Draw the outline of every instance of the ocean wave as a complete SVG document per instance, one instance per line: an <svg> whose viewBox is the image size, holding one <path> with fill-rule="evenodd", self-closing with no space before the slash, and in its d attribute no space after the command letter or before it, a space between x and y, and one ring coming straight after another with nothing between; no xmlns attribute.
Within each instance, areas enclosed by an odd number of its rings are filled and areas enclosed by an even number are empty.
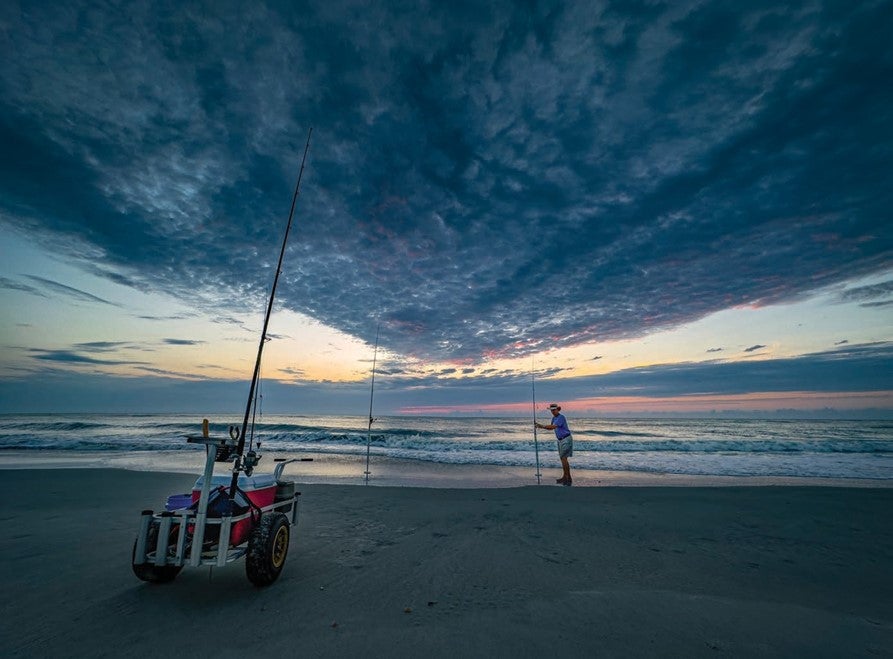
<svg viewBox="0 0 893 659"><path fill-rule="evenodd" d="M612 453L639 453L672 452L694 454L715 454L759 453L768 454L809 453L870 454L893 453L893 440L873 439L791 439L773 440L751 439L597 439L575 435L574 452ZM306 446L333 445L341 447L365 447L367 442L379 449L454 453L460 451L483 453L490 451L522 452L536 450L533 438L497 439L478 437L438 435L432 432L386 431L369 433L358 431L303 430L286 429L278 432L255 432L252 441L277 450L296 450ZM68 424L60 424L60 429L47 433L28 432L24 428L18 433L0 433L0 448L121 451L156 449L174 450L188 446L183 434L170 434L156 427L151 434L130 429L109 432L106 426L82 426L63 430ZM538 441L539 446L546 450L553 448L554 439L549 438Z"/></svg>
<svg viewBox="0 0 893 659"><path fill-rule="evenodd" d="M815 473L893 478L893 424L888 422L802 421L617 420L579 419L573 423L575 446L573 464L580 467L640 471L671 471L675 473L809 475ZM370 435L367 417L326 417L320 425L314 418L278 416L255 425L252 440L262 445L261 452L310 453L358 455L370 450L374 455L455 464L496 464L520 466L534 462L537 450L544 463L556 462L555 439L546 431L534 442L530 419L377 418ZM185 442L185 436L201 433L201 417L193 415L10 415L0 417L0 452L49 450L109 453L164 451L201 451L201 447ZM228 437L229 423L212 422L211 436Z"/></svg>
<svg viewBox="0 0 893 659"><path fill-rule="evenodd" d="M111 427L114 427L111 424L98 422L76 421L33 421L31 422L0 422L0 431L33 432L70 432L87 431Z"/></svg>

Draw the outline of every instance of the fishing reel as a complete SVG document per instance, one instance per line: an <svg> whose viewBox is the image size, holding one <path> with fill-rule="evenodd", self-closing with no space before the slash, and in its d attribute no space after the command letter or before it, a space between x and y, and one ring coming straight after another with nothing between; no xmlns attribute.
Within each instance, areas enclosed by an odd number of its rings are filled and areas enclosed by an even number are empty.
<svg viewBox="0 0 893 659"><path fill-rule="evenodd" d="M261 456L253 450L249 450L247 454L239 461L238 458L234 467L234 471L242 470L246 476L251 476L254 468L260 461ZM221 444L218 448L218 453L214 460L221 462L229 461L233 452L233 446ZM238 443L241 433L238 427L232 425L228 428L230 437L234 442ZM261 443L257 441L257 448L260 449Z"/></svg>
<svg viewBox="0 0 893 659"><path fill-rule="evenodd" d="M246 476L251 476L254 468L259 462L261 458L255 451L251 450L244 457L242 465L242 469Z"/></svg>

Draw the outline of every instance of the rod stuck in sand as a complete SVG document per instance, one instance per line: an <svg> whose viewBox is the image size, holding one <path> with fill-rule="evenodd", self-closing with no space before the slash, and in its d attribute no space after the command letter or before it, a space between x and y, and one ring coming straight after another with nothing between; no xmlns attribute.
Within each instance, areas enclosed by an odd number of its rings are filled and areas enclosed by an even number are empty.
<svg viewBox="0 0 893 659"><path fill-rule="evenodd" d="M532 357L531 364L532 399L533 419L534 425L533 429L535 450L536 468L536 476L538 485L541 484L541 475L539 458L537 429L536 408L535 379L534 359Z"/></svg>
<svg viewBox="0 0 893 659"><path fill-rule="evenodd" d="M377 358L377 351L380 333L380 322L377 329L376 337L373 360L370 393L370 399L368 425L366 462L365 477L365 484L368 484L370 473L371 473L369 468L370 464L371 438L371 428L374 421L372 414L373 408L374 390L375 374Z"/></svg>

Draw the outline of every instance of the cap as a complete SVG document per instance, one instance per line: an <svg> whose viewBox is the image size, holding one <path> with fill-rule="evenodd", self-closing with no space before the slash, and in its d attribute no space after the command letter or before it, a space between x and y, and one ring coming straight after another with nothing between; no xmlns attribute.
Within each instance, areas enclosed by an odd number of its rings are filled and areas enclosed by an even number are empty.
<svg viewBox="0 0 893 659"><path fill-rule="evenodd" d="M558 405L554 403L553 403L549 405L549 409L552 410L559 410L560 412L561 407Z"/></svg>

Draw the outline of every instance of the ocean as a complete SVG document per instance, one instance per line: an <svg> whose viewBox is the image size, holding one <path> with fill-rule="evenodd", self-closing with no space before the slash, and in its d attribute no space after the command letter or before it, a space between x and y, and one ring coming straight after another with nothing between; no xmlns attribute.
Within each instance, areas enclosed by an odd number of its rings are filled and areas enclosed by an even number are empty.
<svg viewBox="0 0 893 659"><path fill-rule="evenodd" d="M572 468L681 475L893 479L893 421L871 420L635 419L579 418L568 415L575 442ZM161 469L155 455L166 455L165 469L182 457L186 470L200 464L199 447L186 443L184 436L201 434L201 417L192 415L156 415L55 414L51 415L0 415L0 457L25 456L30 464L46 455L90 457L101 466L106 458L124 458L131 469ZM535 465L537 450L542 467L558 467L553 432L540 430L535 443L531 418L386 417L377 419L372 427L370 452L373 460L383 457L419 461L424 463L523 467ZM352 416L294 416L266 415L256 425L254 439L262 443L262 453L295 455L366 456L367 418ZM241 424L241 417L235 413L230 419L211 419L211 436L227 436L229 424Z"/></svg>

